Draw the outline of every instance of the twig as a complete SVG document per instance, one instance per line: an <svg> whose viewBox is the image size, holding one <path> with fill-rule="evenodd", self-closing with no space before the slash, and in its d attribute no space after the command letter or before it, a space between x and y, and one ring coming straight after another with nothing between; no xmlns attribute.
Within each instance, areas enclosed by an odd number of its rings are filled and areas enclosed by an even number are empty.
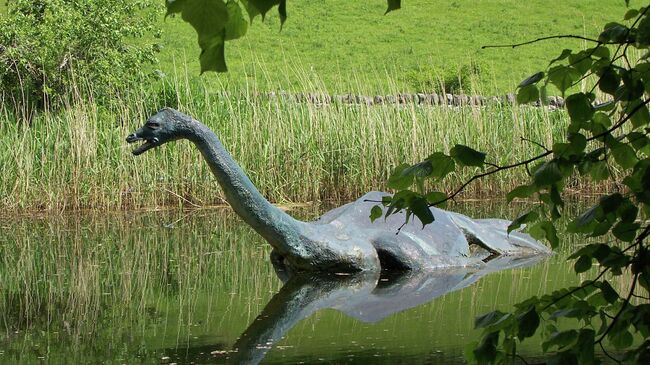
<svg viewBox="0 0 650 365"><path fill-rule="evenodd" d="M554 39L570 38L574 39L578 39L602 44L605 42L601 42L595 39L590 38L577 35L555 35L553 36L547 36L524 42L515 44L490 45L485 45L481 47L481 49L494 48L514 48L547 40ZM608 44L618 44L618 42L614 42L612 43L605 43Z"/></svg>
<svg viewBox="0 0 650 365"><path fill-rule="evenodd" d="M500 171L506 170L525 165L547 156L552 153L552 151L548 151L541 154L521 162L514 163L509 165L501 166L492 170L487 171L483 173L475 175L465 182L450 195L443 199L439 201L429 204L429 206L433 206L438 205L445 202L453 199L459 194L471 183L475 180L491 175Z"/></svg>
<svg viewBox="0 0 650 365"><path fill-rule="evenodd" d="M551 151L546 147L540 143L529 139L524 137L520 137L522 141L525 141L533 144L536 145L541 148L547 152Z"/></svg>
<svg viewBox="0 0 650 365"><path fill-rule="evenodd" d="M600 346L604 354L609 358L619 364L621 364L623 363L619 360L615 358L611 355L608 352L604 347L602 343L599 343Z"/></svg>
<svg viewBox="0 0 650 365"><path fill-rule="evenodd" d="M164 188L164 190L180 199L193 206L197 208L200 208L201 206L196 204L193 202L187 199L172 191L168 189Z"/></svg>
<svg viewBox="0 0 650 365"><path fill-rule="evenodd" d="M520 355L515 354L514 356L522 361L525 365L529 365L529 363Z"/></svg>

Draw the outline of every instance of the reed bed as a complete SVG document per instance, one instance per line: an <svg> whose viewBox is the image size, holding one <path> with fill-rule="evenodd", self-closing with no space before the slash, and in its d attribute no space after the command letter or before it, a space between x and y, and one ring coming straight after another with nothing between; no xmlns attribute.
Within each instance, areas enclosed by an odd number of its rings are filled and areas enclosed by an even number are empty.
<svg viewBox="0 0 650 365"><path fill-rule="evenodd" d="M353 199L370 190L384 190L387 177L394 167L404 162L416 163L435 151L447 151L458 142L488 152L488 162L503 164L539 153L540 147L521 138L548 145L561 138L568 119L564 111L539 108L496 104L482 107L453 107L410 104L398 105L353 105L338 103L322 105L256 97L260 94L254 79L246 89L228 90L228 96L213 90L225 90L227 86L197 81L182 72L160 89L135 92L127 99L117 101L113 107L101 106L90 97L71 97L60 110L40 112L26 116L13 112L8 102L0 105L0 165L4 167L0 183L0 207L6 211L34 210L133 209L175 205L190 206L207 206L224 203L222 193L197 151L186 142L169 144L139 157L133 157L124 137L139 126L160 107L172 106L197 118L212 128L263 194L276 203ZM523 183L526 172L522 169L503 173L496 177L470 186L463 198L489 197ZM291 70L310 92L328 94L327 87L314 76ZM455 173L435 188L450 191L477 171ZM583 185L574 187L581 191L595 191L604 187ZM396 94L399 90L389 90L386 94ZM88 95L87 91L70 95Z"/></svg>

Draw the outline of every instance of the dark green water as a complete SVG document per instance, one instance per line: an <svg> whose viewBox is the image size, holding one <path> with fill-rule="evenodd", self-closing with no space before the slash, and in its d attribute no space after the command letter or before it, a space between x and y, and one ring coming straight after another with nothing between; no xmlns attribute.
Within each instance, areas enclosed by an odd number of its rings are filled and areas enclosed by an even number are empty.
<svg viewBox="0 0 650 365"><path fill-rule="evenodd" d="M572 264L562 252L531 267L493 273L464 288L452 291L420 305L387 314L370 322L359 319L372 310L372 304L357 305L356 310L364 313L354 318L340 310L365 295L366 284L356 282L326 286L297 284L272 298L283 286L268 259L269 247L228 209L185 212L154 212L104 215L90 214L61 217L17 218L4 220L0 227L0 364L79 363L135 364L144 363L225 363L228 357L248 356L269 364L320 363L363 364L445 364L464 363L463 350L480 335L473 328L473 317L495 309L508 310L515 302L581 281L572 272ZM454 206L455 210L477 217L496 216L513 218L517 212L506 210L504 206L478 203ZM378 288L370 289L407 308L412 296L406 296L388 279L382 279ZM252 337L264 338L272 328L284 338L231 352L236 342L241 347ZM538 339L533 338L523 344L521 351L530 356L538 356ZM292 212L308 220L319 215L316 207ZM431 285L432 279L407 282L411 285ZM285 317L297 316L292 323Z"/></svg>

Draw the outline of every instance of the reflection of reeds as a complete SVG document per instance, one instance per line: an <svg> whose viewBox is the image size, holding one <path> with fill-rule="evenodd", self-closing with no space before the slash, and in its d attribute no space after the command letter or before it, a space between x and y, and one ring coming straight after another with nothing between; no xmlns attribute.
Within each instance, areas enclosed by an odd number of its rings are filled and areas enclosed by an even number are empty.
<svg viewBox="0 0 650 365"><path fill-rule="evenodd" d="M178 214L163 212L101 216L76 216L6 220L2 223L0 239L0 343L6 348L16 351L42 345L44 340L52 342L49 356L62 356L67 361L93 349L101 356L115 356L107 351L116 346L124 349L126 358L145 350L154 353L156 349L202 343L194 337L206 336L213 344L218 338L227 348L256 316L280 285L268 260L268 247L229 210L197 210ZM567 263L562 253L532 268L494 273L463 291L450 293L431 304L394 315L371 328L334 311L319 312L289 333L286 344L300 344L295 351L322 348L322 336L341 342L341 336L359 341L367 336L394 338L398 344L413 343L411 351L451 346L462 349L468 338L449 338L448 333L455 331L472 337L473 316L495 309L507 310L516 302L532 295L541 295L559 287L578 283L578 278L572 272L572 262ZM514 212L498 207L479 204L454 207L473 216L514 216ZM311 207L297 215L314 216ZM567 253L576 242L569 241L564 244ZM69 345L74 345L77 351L70 354ZM615 279L612 286L625 287ZM423 318L422 323L415 324L413 318Z"/></svg>
<svg viewBox="0 0 650 365"><path fill-rule="evenodd" d="M131 92L129 98L117 102L118 107L101 107L89 97L75 97L64 103L63 110L38 113L27 123L22 123L4 102L0 108L0 164L4 169L0 181L0 206L6 209L110 209L152 207L167 205L204 206L223 202L220 190L196 150L185 143L171 144L137 158L132 157L123 137L138 127L157 109L165 105L175 106L201 120L213 128L263 193L275 202L351 199L369 190L384 188L387 175L398 163L419 161L435 150L448 151L456 142L487 151L489 163L505 163L540 152L536 144L520 141L521 136L548 145L559 138L567 119L564 112L535 108L498 105L457 108L408 104L375 106L335 104L322 106L282 99L258 98L254 80L248 89L231 91L227 97L213 91L224 87L193 80L184 73L158 91ZM493 192L509 188L523 181L525 170L506 173L469 188L468 197L493 196ZM439 186L451 190L474 171L456 173ZM327 94L326 86L305 76L304 91ZM396 94L400 90L387 90L386 94ZM595 187L576 186L584 191Z"/></svg>

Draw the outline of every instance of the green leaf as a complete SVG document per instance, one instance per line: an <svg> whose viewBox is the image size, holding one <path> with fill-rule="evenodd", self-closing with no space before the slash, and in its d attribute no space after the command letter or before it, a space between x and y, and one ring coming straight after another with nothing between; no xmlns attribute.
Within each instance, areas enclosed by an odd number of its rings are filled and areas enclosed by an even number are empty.
<svg viewBox="0 0 650 365"><path fill-rule="evenodd" d="M432 163L428 160L426 160L421 162L414 165L408 167L402 171L402 175L409 175L422 179L429 176L433 170Z"/></svg>
<svg viewBox="0 0 650 365"><path fill-rule="evenodd" d="M517 86L520 88L525 87L529 85L535 84L541 80L545 76L544 72L537 72L524 80Z"/></svg>
<svg viewBox="0 0 650 365"><path fill-rule="evenodd" d="M431 168L430 177L441 179L450 173L454 171L455 167L455 162L451 157L439 152L435 152L426 159L430 162Z"/></svg>
<svg viewBox="0 0 650 365"><path fill-rule="evenodd" d="M570 87L572 86L573 82L578 80L581 76L579 72L571 67L561 65L552 67L548 72L548 79L550 83L554 85L563 93Z"/></svg>
<svg viewBox="0 0 650 365"><path fill-rule="evenodd" d="M633 343L634 339L631 333L627 330L625 330L612 334L611 331L608 337L610 342L616 349L621 350L630 347Z"/></svg>
<svg viewBox="0 0 650 365"><path fill-rule="evenodd" d="M581 256L576 262L574 266L574 269L576 273L580 273L588 271L591 268L592 264L592 260L590 257L586 256Z"/></svg>
<svg viewBox="0 0 650 365"><path fill-rule="evenodd" d="M394 171L389 178L387 185L390 189L401 190L409 188L412 184L414 180L414 176L405 172L410 166L407 164L402 164L397 166Z"/></svg>
<svg viewBox="0 0 650 365"><path fill-rule="evenodd" d="M612 232L616 238L626 242L632 242L636 236L636 232L640 226L638 223L620 222L612 228Z"/></svg>
<svg viewBox="0 0 650 365"><path fill-rule="evenodd" d="M166 4L167 11L166 16L177 13L179 13L182 11L184 4L187 0L166 0L165 4Z"/></svg>
<svg viewBox="0 0 650 365"><path fill-rule="evenodd" d="M616 147L612 149L611 153L617 163L622 167L626 169L633 168L638 161L635 150L628 144L621 143L616 145Z"/></svg>
<svg viewBox="0 0 650 365"><path fill-rule="evenodd" d="M557 163L553 160L546 162L539 167L535 172L533 176L533 180L536 186L541 187L554 185L555 184L562 180L563 176L561 172Z"/></svg>
<svg viewBox="0 0 650 365"><path fill-rule="evenodd" d="M582 214L580 216L570 223L567 229L570 233L588 233L585 228L589 227L599 213L599 209L601 208L599 204L593 206Z"/></svg>
<svg viewBox="0 0 650 365"><path fill-rule="evenodd" d="M490 363L496 359L497 352L497 348L499 336L499 332L493 332L484 336L481 340L478 346L473 350L474 357L479 364L485 364Z"/></svg>
<svg viewBox="0 0 650 365"><path fill-rule="evenodd" d="M433 222L434 221L434 217L425 198L417 198L412 201L410 205L410 209L416 217L418 217L423 225L423 227Z"/></svg>
<svg viewBox="0 0 650 365"><path fill-rule="evenodd" d="M450 155L458 162L463 165L468 166L472 166L483 167L486 155L486 154L482 152L477 151L469 147L460 144L456 144L450 151Z"/></svg>
<svg viewBox="0 0 650 365"><path fill-rule="evenodd" d="M509 203L516 198L528 198L532 196L536 191L537 193L537 188L533 185L521 185L508 192L506 198L507 196L507 202Z"/></svg>
<svg viewBox="0 0 650 365"><path fill-rule="evenodd" d="M281 0L240 0L244 5L248 13L251 22L257 15L261 15L263 21L264 20L267 12L275 6L280 5ZM286 10L285 15L286 17Z"/></svg>
<svg viewBox="0 0 650 365"><path fill-rule="evenodd" d="M605 128L609 128L612 125L610 117L605 113L601 112L596 112L592 118L593 122L598 124Z"/></svg>
<svg viewBox="0 0 650 365"><path fill-rule="evenodd" d="M286 0L280 0L278 7L278 12L281 24L281 30L287 18L286 5Z"/></svg>
<svg viewBox="0 0 650 365"><path fill-rule="evenodd" d="M599 36L598 39L601 42L606 43L610 42L615 43L621 43L625 42L626 36L628 32L628 28L622 24L616 23L609 23L605 25L604 30Z"/></svg>
<svg viewBox="0 0 650 365"><path fill-rule="evenodd" d="M529 232L534 238L541 239L545 239L551 244L551 248L555 249L559 244L559 238L557 235L557 231L552 222L548 221L541 221L530 227Z"/></svg>
<svg viewBox="0 0 650 365"><path fill-rule="evenodd" d="M507 233L509 233L514 230L519 228L524 224L535 221L539 217L538 213L534 211L530 211L530 212L523 214L510 223L510 224L507 228Z"/></svg>
<svg viewBox="0 0 650 365"><path fill-rule="evenodd" d="M248 27L248 23L245 18L244 19L242 10L238 2L231 0L229 0L227 4L228 16L228 20L225 26L225 40L230 40L237 39L242 37L246 34Z"/></svg>
<svg viewBox="0 0 650 365"><path fill-rule="evenodd" d="M491 312L490 312L476 318L474 323L475 329L486 328L495 325L504 321L510 317L510 313L504 313L496 310Z"/></svg>
<svg viewBox="0 0 650 365"><path fill-rule="evenodd" d="M629 20L638 16L639 12L637 9L629 9L624 16L624 20Z"/></svg>
<svg viewBox="0 0 650 365"><path fill-rule="evenodd" d="M201 73L208 71L223 72L227 72L227 68L225 58L225 52L224 43L222 42L210 45L201 52L200 57Z"/></svg>
<svg viewBox="0 0 650 365"><path fill-rule="evenodd" d="M619 207L616 212L622 222L633 223L636 219L639 211L638 207L627 198L625 198Z"/></svg>
<svg viewBox="0 0 650 365"><path fill-rule="evenodd" d="M447 198L447 194L443 192L428 192L425 197L429 205L430 204L434 204L440 207L444 207L446 205L446 201L442 202L444 200Z"/></svg>
<svg viewBox="0 0 650 365"><path fill-rule="evenodd" d="M599 244L590 244L588 245L583 247L576 251L567 258L569 259L573 259L578 258L582 256L592 257L593 253L599 248Z"/></svg>
<svg viewBox="0 0 650 365"><path fill-rule="evenodd" d="M580 52L576 54L569 55L569 62L571 66L575 69L582 75L586 74L590 70L593 61L590 54L586 50Z"/></svg>
<svg viewBox="0 0 650 365"><path fill-rule="evenodd" d="M401 8L401 0L387 0L387 4L388 6L386 11L385 14L387 14L392 11L397 10Z"/></svg>
<svg viewBox="0 0 650 365"><path fill-rule="evenodd" d="M616 291L609 283L607 280L602 280L604 281L599 282L597 286L600 290L603 295L604 299L609 303L612 304L616 302L619 298L620 297Z"/></svg>
<svg viewBox="0 0 650 365"><path fill-rule="evenodd" d="M566 100L566 106L570 117L573 122L585 122L590 120L594 113L590 98L584 93L577 93L569 96Z"/></svg>
<svg viewBox="0 0 650 365"><path fill-rule="evenodd" d="M609 48L606 47L601 45L591 49L588 49L587 52L588 54L591 53L593 57L597 57L602 59L609 60L610 58L610 53Z"/></svg>
<svg viewBox="0 0 650 365"><path fill-rule="evenodd" d="M623 84L616 92L615 97L617 100L628 101L633 101L642 97L645 90L645 87L642 81L639 79L637 74L631 71L625 70L621 76Z"/></svg>
<svg viewBox="0 0 650 365"><path fill-rule="evenodd" d="M626 107L626 109L631 110L637 110L631 115L630 119L634 128L638 128L647 125L650 120L650 112L646 105L640 106L641 102L640 100L636 100Z"/></svg>
<svg viewBox="0 0 650 365"><path fill-rule="evenodd" d="M528 310L522 314L517 317L518 325L518 339L522 340L528 337L532 337L535 333L540 323L539 315L536 311L535 306L530 306Z"/></svg>
<svg viewBox="0 0 650 365"><path fill-rule="evenodd" d="M589 173L589 174L594 182L602 181L608 179L610 175L609 171L607 167L607 163L604 161L600 161L593 163L593 164Z"/></svg>
<svg viewBox="0 0 650 365"><path fill-rule="evenodd" d="M229 15L226 4L220 0L177 0L173 2L167 2L168 14L180 12L183 20L189 23L195 30L198 36L198 42L201 49L200 61L201 65L201 73L208 71L212 71L223 72L227 71L224 53L225 28Z"/></svg>
<svg viewBox="0 0 650 365"><path fill-rule="evenodd" d="M564 49L558 57L550 61L549 65L551 65L554 63L565 59L572 54L572 50L570 49Z"/></svg>
<svg viewBox="0 0 650 365"><path fill-rule="evenodd" d="M371 208L371 212L369 217L371 221L372 222L381 217L383 213L383 211L380 205L376 205Z"/></svg>
<svg viewBox="0 0 650 365"><path fill-rule="evenodd" d="M551 335L548 340L542 343L542 348L544 352L553 347L557 347L558 350L561 350L565 348L570 347L576 342L578 338L578 334L576 330L566 330L568 331L556 332Z"/></svg>
<svg viewBox="0 0 650 365"><path fill-rule="evenodd" d="M579 133L569 133L568 139L570 143L570 147L569 152L573 155L578 155L584 151L587 145L587 140L585 136Z"/></svg>
<svg viewBox="0 0 650 365"><path fill-rule="evenodd" d="M520 88L517 93L516 100L518 104L525 104L539 100L540 97L539 90L536 85L530 85L524 86Z"/></svg>
<svg viewBox="0 0 650 365"><path fill-rule="evenodd" d="M636 46L640 48L650 46L650 17L646 15L639 23L637 28L636 41Z"/></svg>
<svg viewBox="0 0 650 365"><path fill-rule="evenodd" d="M580 330L580 331L575 349L577 353L578 359L578 364L596 364L594 353L595 331L589 328L584 328Z"/></svg>
<svg viewBox="0 0 650 365"><path fill-rule="evenodd" d="M614 95L620 84L621 80L618 75L612 67L607 67L603 72L600 78L598 83L600 90L610 95Z"/></svg>
<svg viewBox="0 0 650 365"><path fill-rule="evenodd" d="M599 204L604 214L608 214L608 213L616 211L623 202L624 198L621 194L617 192L603 197L600 199Z"/></svg>

